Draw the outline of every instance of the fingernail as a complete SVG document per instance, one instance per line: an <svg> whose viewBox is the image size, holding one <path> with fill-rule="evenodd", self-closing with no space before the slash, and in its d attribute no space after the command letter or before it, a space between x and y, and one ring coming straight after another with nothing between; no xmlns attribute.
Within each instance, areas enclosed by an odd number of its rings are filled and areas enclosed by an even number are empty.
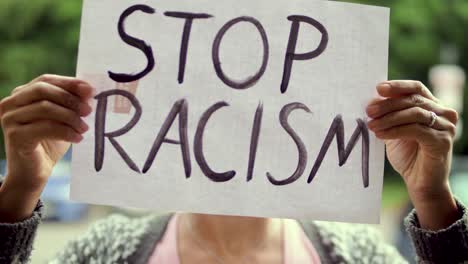
<svg viewBox="0 0 468 264"><path fill-rule="evenodd" d="M80 127L80 131L85 132L89 129L89 127L82 119L80 122L79 129Z"/></svg>
<svg viewBox="0 0 468 264"><path fill-rule="evenodd" d="M380 125L376 120L370 120L372 121L368 122L368 128L374 132L382 131L384 129L381 123Z"/></svg>
<svg viewBox="0 0 468 264"><path fill-rule="evenodd" d="M375 136L380 139L382 139L383 135L383 132L381 131L377 131L379 132L375 132Z"/></svg>
<svg viewBox="0 0 468 264"><path fill-rule="evenodd" d="M96 89L87 83L82 83L80 84L79 84L78 88L81 90L85 90L89 91L89 97L93 97L96 93Z"/></svg>
<svg viewBox="0 0 468 264"><path fill-rule="evenodd" d="M369 117L375 117L377 115L379 111L379 107L376 105L371 105L367 107L366 111Z"/></svg>
<svg viewBox="0 0 468 264"><path fill-rule="evenodd" d="M79 89L89 89L90 87L90 85L86 83L80 83L78 86Z"/></svg>
<svg viewBox="0 0 468 264"><path fill-rule="evenodd" d="M80 108L80 113L82 116L86 116L90 114L92 111L92 107L87 103L80 103L79 110Z"/></svg>
<svg viewBox="0 0 468 264"><path fill-rule="evenodd" d="M74 143L78 143L82 141L83 140L83 136L78 134L77 134L73 137L72 142Z"/></svg>
<svg viewBox="0 0 468 264"><path fill-rule="evenodd" d="M91 87L91 96L93 96L94 97L97 93L96 87L95 89L93 86L89 86Z"/></svg>
<svg viewBox="0 0 468 264"><path fill-rule="evenodd" d="M378 86L378 88L386 90L387 89L391 89L391 87L390 83L386 82L382 83L381 82Z"/></svg>

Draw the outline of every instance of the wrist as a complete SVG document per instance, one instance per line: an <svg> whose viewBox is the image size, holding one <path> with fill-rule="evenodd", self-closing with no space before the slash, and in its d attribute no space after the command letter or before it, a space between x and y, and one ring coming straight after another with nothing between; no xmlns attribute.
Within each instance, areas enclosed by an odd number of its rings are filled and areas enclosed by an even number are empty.
<svg viewBox="0 0 468 264"><path fill-rule="evenodd" d="M22 221L30 217L36 207L40 197L42 189L30 189L19 186L16 186L12 184L10 186L9 182L5 181L0 187L0 222L7 222L12 223Z"/></svg>
<svg viewBox="0 0 468 264"><path fill-rule="evenodd" d="M429 206L434 205L454 199L453 198L450 187L448 182L443 184L432 184L437 186L437 188L432 187L428 188L408 188L408 193L411 200L415 208L417 205L422 206Z"/></svg>
<svg viewBox="0 0 468 264"><path fill-rule="evenodd" d="M448 185L443 191L427 193L410 193L410 197L416 211L421 228L435 231L447 228L460 218L458 207Z"/></svg>

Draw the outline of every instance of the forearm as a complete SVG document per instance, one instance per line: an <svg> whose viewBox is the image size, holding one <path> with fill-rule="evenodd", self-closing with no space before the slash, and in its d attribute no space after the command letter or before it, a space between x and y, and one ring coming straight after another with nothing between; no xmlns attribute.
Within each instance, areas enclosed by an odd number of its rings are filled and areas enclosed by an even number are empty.
<svg viewBox="0 0 468 264"><path fill-rule="evenodd" d="M437 231L447 228L461 218L461 215L458 207L448 185L444 190L435 194L416 195L410 193L410 197L414 206L421 228L428 230Z"/></svg>
<svg viewBox="0 0 468 264"><path fill-rule="evenodd" d="M19 189L14 186L8 184L8 182L4 182L4 183L0 185L0 223L15 223L30 218L34 211L39 201L41 190L29 190Z"/></svg>
<svg viewBox="0 0 468 264"><path fill-rule="evenodd" d="M27 263L30 256L35 235L42 216L42 204L40 201L35 203L33 209L27 214L30 215L21 220L14 221L15 217L17 217L16 213L10 214L14 211L7 210L7 213L0 211L0 263ZM0 202L4 204L11 204L8 206L15 206L11 203L16 199L6 198L3 194L0 198ZM2 181L0 178L0 190L2 187ZM3 219L9 219L12 221L6 221Z"/></svg>

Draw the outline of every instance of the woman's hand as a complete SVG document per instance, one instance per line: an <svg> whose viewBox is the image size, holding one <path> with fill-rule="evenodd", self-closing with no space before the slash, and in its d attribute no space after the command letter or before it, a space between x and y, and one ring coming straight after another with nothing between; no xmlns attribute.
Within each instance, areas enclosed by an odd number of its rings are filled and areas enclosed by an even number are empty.
<svg viewBox="0 0 468 264"><path fill-rule="evenodd" d="M428 229L437 230L447 227L459 218L457 206L450 190L448 179L451 166L453 141L455 134L458 115L455 110L442 106L426 87L420 81L388 81L378 85L377 90L382 98L376 99L367 106L367 113L373 120L368 123L368 128L375 132L378 138L385 140L388 159L395 170L402 176L407 187L410 198L416 209L421 226Z"/></svg>
<svg viewBox="0 0 468 264"><path fill-rule="evenodd" d="M0 189L0 222L5 221L13 222L22 220L30 216L36 205L40 195L55 165L67 151L71 143L79 143L82 139L81 134L87 131L88 127L81 118L91 113L92 109L87 103L88 99L92 97L93 91L89 84L75 78L52 75L43 75L25 85L16 88L9 97L4 98L0 103L0 115L5 141L7 160L7 175Z"/></svg>

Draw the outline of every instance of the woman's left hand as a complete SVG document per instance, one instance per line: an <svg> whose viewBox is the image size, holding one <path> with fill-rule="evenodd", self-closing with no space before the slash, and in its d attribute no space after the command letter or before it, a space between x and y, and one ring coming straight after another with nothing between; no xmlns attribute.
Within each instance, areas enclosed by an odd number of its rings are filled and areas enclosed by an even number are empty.
<svg viewBox="0 0 468 264"><path fill-rule="evenodd" d="M372 120L368 123L369 129L373 131L378 138L385 140L387 156L392 166L402 177L407 187L410 198L416 209L421 226L426 229L437 230L444 228L455 222L460 217L456 203L451 193L448 180L451 166L453 142L456 130L456 124L459 116L455 110L442 106L425 85L418 81L388 81L377 85L377 91L382 98L374 99L367 107L367 113Z"/></svg>

